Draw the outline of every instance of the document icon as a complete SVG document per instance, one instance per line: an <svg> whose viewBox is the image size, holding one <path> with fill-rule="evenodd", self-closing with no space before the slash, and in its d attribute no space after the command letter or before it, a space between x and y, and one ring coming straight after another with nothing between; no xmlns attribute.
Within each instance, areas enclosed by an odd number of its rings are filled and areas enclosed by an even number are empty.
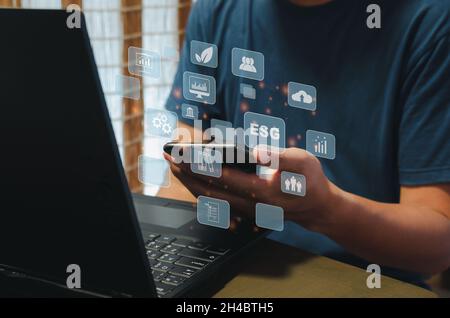
<svg viewBox="0 0 450 318"><path fill-rule="evenodd" d="M230 225L230 206L228 202L223 200L218 199L204 196L199 196L197 200L197 219L200 224L226 229L228 229Z"/></svg>

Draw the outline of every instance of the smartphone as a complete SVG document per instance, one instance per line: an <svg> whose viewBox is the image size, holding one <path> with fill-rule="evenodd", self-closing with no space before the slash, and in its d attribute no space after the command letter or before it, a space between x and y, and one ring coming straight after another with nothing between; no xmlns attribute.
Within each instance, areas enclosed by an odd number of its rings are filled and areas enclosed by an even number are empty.
<svg viewBox="0 0 450 318"><path fill-rule="evenodd" d="M223 164L243 171L249 173L256 173L257 169L257 165L252 154L250 149L244 145L227 144L209 143L193 143L177 142L173 141L165 144L163 149L167 154L172 155L173 153L182 155L185 151L189 151L194 148L198 147L202 147L203 149L208 148L221 151L222 155L222 162Z"/></svg>

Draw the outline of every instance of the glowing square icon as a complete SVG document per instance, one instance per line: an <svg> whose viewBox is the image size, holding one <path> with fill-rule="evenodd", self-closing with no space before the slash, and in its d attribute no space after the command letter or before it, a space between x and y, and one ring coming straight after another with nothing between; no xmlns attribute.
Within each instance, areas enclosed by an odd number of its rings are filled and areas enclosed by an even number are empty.
<svg viewBox="0 0 450 318"><path fill-rule="evenodd" d="M315 156L331 160L335 159L336 153L336 143L335 136L331 134L312 130L307 130L306 135L306 150Z"/></svg>
<svg viewBox="0 0 450 318"><path fill-rule="evenodd" d="M161 56L156 52L150 51L135 47L129 47L128 52L128 69L131 74L141 76L147 76L153 78L159 78L161 75Z"/></svg>
<svg viewBox="0 0 450 318"><path fill-rule="evenodd" d="M164 160L150 157L148 156L142 155L138 157L138 179L142 184L147 185L151 185L165 187L169 187L170 185L169 164Z"/></svg>
<svg viewBox="0 0 450 318"><path fill-rule="evenodd" d="M116 92L121 96L125 98L136 100L140 100L140 92L141 88L140 81L138 78L127 76L122 75L118 75L116 78Z"/></svg>
<svg viewBox="0 0 450 318"><path fill-rule="evenodd" d="M174 139L175 134L176 132L178 116L173 112L163 110L151 109L147 109L145 112L145 131L147 135L152 136Z"/></svg>
<svg viewBox="0 0 450 318"><path fill-rule="evenodd" d="M306 110L315 111L317 107L317 92L315 87L309 85L293 82L288 82L288 104L292 107L301 108Z"/></svg>
<svg viewBox="0 0 450 318"><path fill-rule="evenodd" d="M277 148L285 148L285 123L283 119L271 116L250 112L245 112L244 117L245 143L249 148L253 148L259 145L265 145Z"/></svg>
<svg viewBox="0 0 450 318"><path fill-rule="evenodd" d="M256 98L256 90L252 85L241 83L240 86L240 92L244 98L255 100Z"/></svg>
<svg viewBox="0 0 450 318"><path fill-rule="evenodd" d="M277 231L284 231L284 211L281 207L260 203L256 203L256 225L259 227Z"/></svg>
<svg viewBox="0 0 450 318"><path fill-rule="evenodd" d="M204 75L196 73L188 72L183 72L183 95L185 99L194 101L198 102L202 102L206 104L215 104L216 100L216 82L214 77Z"/></svg>
<svg viewBox="0 0 450 318"><path fill-rule="evenodd" d="M238 48L232 48L232 73L236 76L262 81L264 78L264 56L262 53Z"/></svg>
<svg viewBox="0 0 450 318"><path fill-rule="evenodd" d="M200 224L216 227L224 229L228 229L230 225L230 206L228 202L223 200L218 199L204 196L199 196L197 200L197 219Z"/></svg>
<svg viewBox="0 0 450 318"><path fill-rule="evenodd" d="M197 106L183 103L182 106L182 117L186 119L189 119L194 120L198 119L199 114L199 110Z"/></svg>
<svg viewBox="0 0 450 318"><path fill-rule="evenodd" d="M194 146L191 150L191 162L190 166L193 173L209 176L217 178L221 177L222 173L222 153L220 150L209 147L199 146Z"/></svg>
<svg viewBox="0 0 450 318"><path fill-rule="evenodd" d="M281 179L281 188L282 192L289 194L300 196L305 196L306 194L306 179L304 175L289 172L285 171L282 171L280 181Z"/></svg>
<svg viewBox="0 0 450 318"><path fill-rule="evenodd" d="M213 68L217 68L218 64L218 49L216 45L200 41L192 40L190 44L190 52L191 62L194 64Z"/></svg>

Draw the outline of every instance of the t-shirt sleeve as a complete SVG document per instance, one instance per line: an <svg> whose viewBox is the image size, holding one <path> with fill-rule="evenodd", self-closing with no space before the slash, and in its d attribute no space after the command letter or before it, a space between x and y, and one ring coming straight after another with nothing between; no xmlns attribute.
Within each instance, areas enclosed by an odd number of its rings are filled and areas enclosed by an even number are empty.
<svg viewBox="0 0 450 318"><path fill-rule="evenodd" d="M182 117L182 105L185 104L196 106L198 109L198 119L204 119L204 128L207 128L208 119L218 116L222 113L220 100L220 96L216 96L216 104L212 105L183 99L183 73L187 71L215 77L216 78L217 73L216 69L201 66L191 63L190 52L190 44L192 40L213 43L211 39L212 15L213 6L211 1L200 0L195 2L191 10L186 30L185 37L178 67L170 94L166 102L166 109L175 112L178 116L179 120L193 126L193 119L186 119Z"/></svg>
<svg viewBox="0 0 450 318"><path fill-rule="evenodd" d="M400 185L419 185L450 182L450 38L448 34L443 36L416 58L411 65L402 89L403 108L401 112L399 137L398 160Z"/></svg>

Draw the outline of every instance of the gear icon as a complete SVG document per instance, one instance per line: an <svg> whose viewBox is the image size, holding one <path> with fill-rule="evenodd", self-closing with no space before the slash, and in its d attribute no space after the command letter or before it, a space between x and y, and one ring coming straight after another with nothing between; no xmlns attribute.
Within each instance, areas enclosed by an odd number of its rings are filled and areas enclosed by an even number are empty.
<svg viewBox="0 0 450 318"><path fill-rule="evenodd" d="M159 130L159 134L163 133L165 135L169 135L173 132L173 128L171 124L167 115L163 113L158 113L152 120L152 126L155 128Z"/></svg>
<svg viewBox="0 0 450 318"><path fill-rule="evenodd" d="M152 123L154 127L159 129L161 128L163 124L160 118L161 117L155 117L154 119L153 117Z"/></svg>
<svg viewBox="0 0 450 318"><path fill-rule="evenodd" d="M172 128L168 123L164 123L162 127L162 130L164 134L168 135L172 132Z"/></svg>
<svg viewBox="0 0 450 318"><path fill-rule="evenodd" d="M162 123L167 123L168 119L166 115L164 114L159 114L158 116L160 119Z"/></svg>

